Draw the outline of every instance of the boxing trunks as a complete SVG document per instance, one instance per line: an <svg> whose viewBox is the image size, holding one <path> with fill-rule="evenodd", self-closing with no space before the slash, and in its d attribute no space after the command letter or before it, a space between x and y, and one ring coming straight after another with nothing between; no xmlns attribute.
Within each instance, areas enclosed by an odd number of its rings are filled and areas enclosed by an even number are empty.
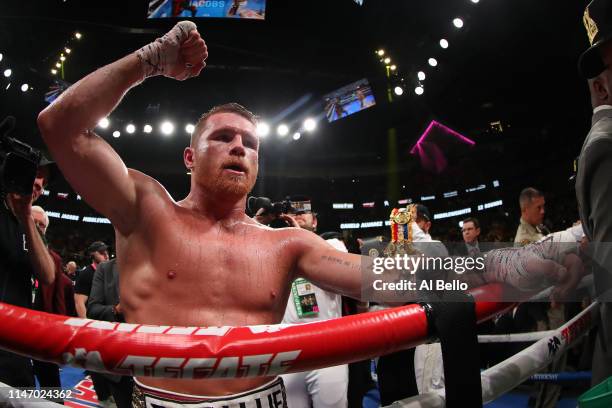
<svg viewBox="0 0 612 408"><path fill-rule="evenodd" d="M217 397L200 396L181 394L147 386L135 380L134 388L132 398L132 406L136 408L180 408L184 407L189 408L287 408L287 402L285 390L282 379L279 377L274 380L255 389L236 394Z"/></svg>

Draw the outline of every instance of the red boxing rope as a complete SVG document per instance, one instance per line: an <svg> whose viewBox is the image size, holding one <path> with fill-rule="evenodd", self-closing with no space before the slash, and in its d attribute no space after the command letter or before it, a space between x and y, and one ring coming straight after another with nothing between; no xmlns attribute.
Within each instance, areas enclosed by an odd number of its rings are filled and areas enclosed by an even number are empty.
<svg viewBox="0 0 612 408"><path fill-rule="evenodd" d="M298 325L273 325L234 327L191 327L157 326L97 321L49 314L0 303L0 348L40 360L76 366L95 371L125 375L176 378L239 378L261 376L273 376L284 373L304 371L357 361L417 346L427 340L428 326L425 308L416 304L369 313ZM512 307L513 303L497 302L476 302L476 310L479 322L485 320ZM489 284L471 291L476 300L486 294L487 300L499 294L499 300L508 288L498 284Z"/></svg>

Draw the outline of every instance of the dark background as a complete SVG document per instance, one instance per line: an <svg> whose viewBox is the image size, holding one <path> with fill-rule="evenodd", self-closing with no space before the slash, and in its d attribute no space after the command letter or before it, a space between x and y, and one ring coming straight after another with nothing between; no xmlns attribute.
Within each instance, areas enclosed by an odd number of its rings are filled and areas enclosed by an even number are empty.
<svg viewBox="0 0 612 408"><path fill-rule="evenodd" d="M166 78L153 78L131 92L111 117L111 127L98 131L120 154L128 165L158 178L177 201L187 194L189 183L182 161L182 149L190 142L183 125L196 122L199 116L215 104L237 101L262 117L274 128L281 122L288 123L294 132L306 116L321 116L321 96L358 79L368 78L377 100L377 106L331 124L321 118L315 131L294 142L290 136L282 139L273 132L261 143L259 180L253 193L279 200L290 193L310 196L320 215L320 231L339 230L342 222L386 220L397 199L436 195L436 200L425 202L434 214L468 207L483 223L483 234L497 229L512 237L519 219L518 194L523 187L534 186L547 193L547 223L554 229L566 228L578 217L571 183L572 161L578 154L591 117L586 81L579 77L576 66L578 55L589 46L581 18L587 1L515 0L506 2L483 0L391 1L365 0L361 7L350 0L268 1L266 21L204 19L195 21L209 48L208 66L200 77L180 83ZM68 84L151 41L172 27L175 21L146 21L147 1L81 1L44 0L23 2L3 2L0 14L0 72L9 67L14 71L10 79L0 75L0 117L11 114L19 121L14 136L43 148L36 126L36 114L46 106L43 96L56 77L50 72L66 44L73 50L64 63L63 78ZM410 150L433 118L477 142L472 148L437 133L433 138L448 163L439 173L427 170ZM81 215L95 215L62 180L49 188L51 194L39 201L47 210ZM49 233L57 239L67 231L91 239L113 240L110 226L53 219ZM462 216L433 222L433 235L446 238L455 234ZM399 69L390 78L374 51L383 47ZM172 137L161 136L157 128L163 119L171 119L177 127ZM426 71L425 93L418 97L413 91L418 70ZM386 232L386 228L353 230L354 236L369 236ZM502 206L479 212L476 205L502 199ZM356 210L332 210L332 202L353 202ZM400 83L406 90L400 98L388 92ZM466 25L459 31L451 24L454 17L462 17ZM467 194L464 189L483 183L487 189ZM139 129L131 136L123 130L130 121ZM144 122L156 127L152 135L141 132ZM437 44L442 36L451 43L446 51ZM443 199L443 192L458 190L458 197ZM426 64L432 55L440 64L434 69ZM376 202L374 209L360 209L362 202ZM24 93L18 88L26 81L34 89ZM79 42L72 37L76 30L84 35ZM116 140L110 134L119 129L123 135ZM70 193L66 199L57 198L56 192ZM500 180L501 186L493 189L492 180Z"/></svg>

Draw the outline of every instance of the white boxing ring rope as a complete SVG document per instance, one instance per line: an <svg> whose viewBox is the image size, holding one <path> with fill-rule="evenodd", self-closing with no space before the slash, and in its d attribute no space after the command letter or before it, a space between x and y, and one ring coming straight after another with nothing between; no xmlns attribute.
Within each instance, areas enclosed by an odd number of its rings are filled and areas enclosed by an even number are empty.
<svg viewBox="0 0 612 408"><path fill-rule="evenodd" d="M595 301L585 309L560 328L549 331L550 334L518 353L481 373L483 404L492 401L511 390L545 367L577 342L579 338L586 334L593 324L592 314L599 306L599 302ZM436 392L428 393L395 402L388 407L396 408L445 408L444 391L443 389Z"/></svg>
<svg viewBox="0 0 612 408"><path fill-rule="evenodd" d="M478 343L501 343L524 342L532 342L537 341L545 337L552 335L556 331L552 330L546 331L532 332L520 333L513 333L493 335L478 335Z"/></svg>

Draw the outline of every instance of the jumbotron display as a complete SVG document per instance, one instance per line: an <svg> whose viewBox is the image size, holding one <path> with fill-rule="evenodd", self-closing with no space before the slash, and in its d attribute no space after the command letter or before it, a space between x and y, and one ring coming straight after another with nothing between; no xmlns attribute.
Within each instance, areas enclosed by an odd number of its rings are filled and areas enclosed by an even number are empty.
<svg viewBox="0 0 612 408"><path fill-rule="evenodd" d="M324 96L325 106L324 110L328 121L332 122L360 111L366 109L375 105L375 99L370 85L367 79L362 79L341 88Z"/></svg>
<svg viewBox="0 0 612 408"><path fill-rule="evenodd" d="M266 0L150 0L148 4L147 19L174 18L231 18L252 19L265 20Z"/></svg>

